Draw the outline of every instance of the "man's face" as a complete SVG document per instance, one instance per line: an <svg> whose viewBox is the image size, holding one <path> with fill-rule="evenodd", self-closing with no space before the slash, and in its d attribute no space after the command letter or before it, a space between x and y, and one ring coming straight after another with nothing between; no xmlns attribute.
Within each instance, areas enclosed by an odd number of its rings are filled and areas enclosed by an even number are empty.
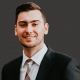
<svg viewBox="0 0 80 80"><path fill-rule="evenodd" d="M40 46L43 45L44 41L44 34L47 34L48 32L48 24L46 23L45 25L44 23L41 12L38 10L32 10L30 11L20 12L18 16L17 23L17 25L15 25L15 35L18 36L19 40L24 47L31 48L36 46Z"/></svg>

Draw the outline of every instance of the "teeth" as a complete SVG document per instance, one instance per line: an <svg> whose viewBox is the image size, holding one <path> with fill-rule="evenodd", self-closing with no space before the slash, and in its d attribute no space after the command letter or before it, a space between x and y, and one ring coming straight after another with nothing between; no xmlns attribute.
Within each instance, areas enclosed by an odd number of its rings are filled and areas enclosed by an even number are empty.
<svg viewBox="0 0 80 80"><path fill-rule="evenodd" d="M31 37L26 37L29 38L33 38Z"/></svg>

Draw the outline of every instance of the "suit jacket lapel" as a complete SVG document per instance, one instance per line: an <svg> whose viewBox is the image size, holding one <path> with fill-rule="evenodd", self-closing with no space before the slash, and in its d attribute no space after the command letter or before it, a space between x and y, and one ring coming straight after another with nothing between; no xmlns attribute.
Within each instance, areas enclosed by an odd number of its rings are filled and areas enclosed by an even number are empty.
<svg viewBox="0 0 80 80"><path fill-rule="evenodd" d="M55 52L51 51L53 50L49 48L51 47L48 47L48 50L44 57L42 61L37 75L36 80L45 80L47 75L48 75L48 71L49 72L51 68L54 63L54 61L53 61L55 57Z"/></svg>
<svg viewBox="0 0 80 80"><path fill-rule="evenodd" d="M13 75L12 73L13 77L13 80L20 80L20 68L22 61L22 55L16 62L16 63L13 68Z"/></svg>

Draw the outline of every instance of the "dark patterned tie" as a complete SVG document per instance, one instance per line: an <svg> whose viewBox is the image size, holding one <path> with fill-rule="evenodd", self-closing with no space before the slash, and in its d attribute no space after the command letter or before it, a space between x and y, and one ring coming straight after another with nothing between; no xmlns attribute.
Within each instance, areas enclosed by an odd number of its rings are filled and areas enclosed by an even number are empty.
<svg viewBox="0 0 80 80"><path fill-rule="evenodd" d="M25 78L25 80L31 80L31 67L33 63L34 62L30 59L28 59L27 62L27 72Z"/></svg>

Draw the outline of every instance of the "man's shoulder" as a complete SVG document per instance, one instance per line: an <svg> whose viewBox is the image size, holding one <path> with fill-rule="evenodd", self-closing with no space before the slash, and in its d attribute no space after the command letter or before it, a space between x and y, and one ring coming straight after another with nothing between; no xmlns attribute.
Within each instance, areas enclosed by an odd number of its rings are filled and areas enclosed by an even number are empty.
<svg viewBox="0 0 80 80"><path fill-rule="evenodd" d="M5 64L3 68L4 68L8 69L9 67L9 69L15 67L20 64L21 64L22 60L22 56L19 57L15 59L14 59L6 64Z"/></svg>
<svg viewBox="0 0 80 80"><path fill-rule="evenodd" d="M63 67L63 68L67 66L69 67L73 66L74 67L76 65L77 67L79 67L80 70L80 65L79 65L79 62L75 58L72 57L67 55L68 54L60 53L60 52L53 51L51 53L55 55L55 57L53 58L53 61L55 63L55 65L58 65L56 67L58 67L60 66ZM54 65L54 64L53 65Z"/></svg>
<svg viewBox="0 0 80 80"><path fill-rule="evenodd" d="M70 56L66 54L59 52L55 51L48 46L48 50L47 53L48 57L54 59L52 60L56 62L55 63L64 65L70 63L70 62L74 62L75 61L76 63L77 60Z"/></svg>
<svg viewBox="0 0 80 80"><path fill-rule="evenodd" d="M50 56L52 58L56 59L60 61L62 60L67 61L69 61L73 59L74 61L74 58L66 54L59 52L55 51L48 46L48 51L47 52L48 56Z"/></svg>
<svg viewBox="0 0 80 80"><path fill-rule="evenodd" d="M66 54L58 52L55 52L55 59L54 57L55 64L57 64L59 66L64 66L62 67L66 66L69 67L73 66L74 67L75 66L79 68L80 71L80 65L78 61L74 58Z"/></svg>
<svg viewBox="0 0 80 80"><path fill-rule="evenodd" d="M55 52L55 56L59 59L69 60L74 59L74 58L66 54L58 52Z"/></svg>

